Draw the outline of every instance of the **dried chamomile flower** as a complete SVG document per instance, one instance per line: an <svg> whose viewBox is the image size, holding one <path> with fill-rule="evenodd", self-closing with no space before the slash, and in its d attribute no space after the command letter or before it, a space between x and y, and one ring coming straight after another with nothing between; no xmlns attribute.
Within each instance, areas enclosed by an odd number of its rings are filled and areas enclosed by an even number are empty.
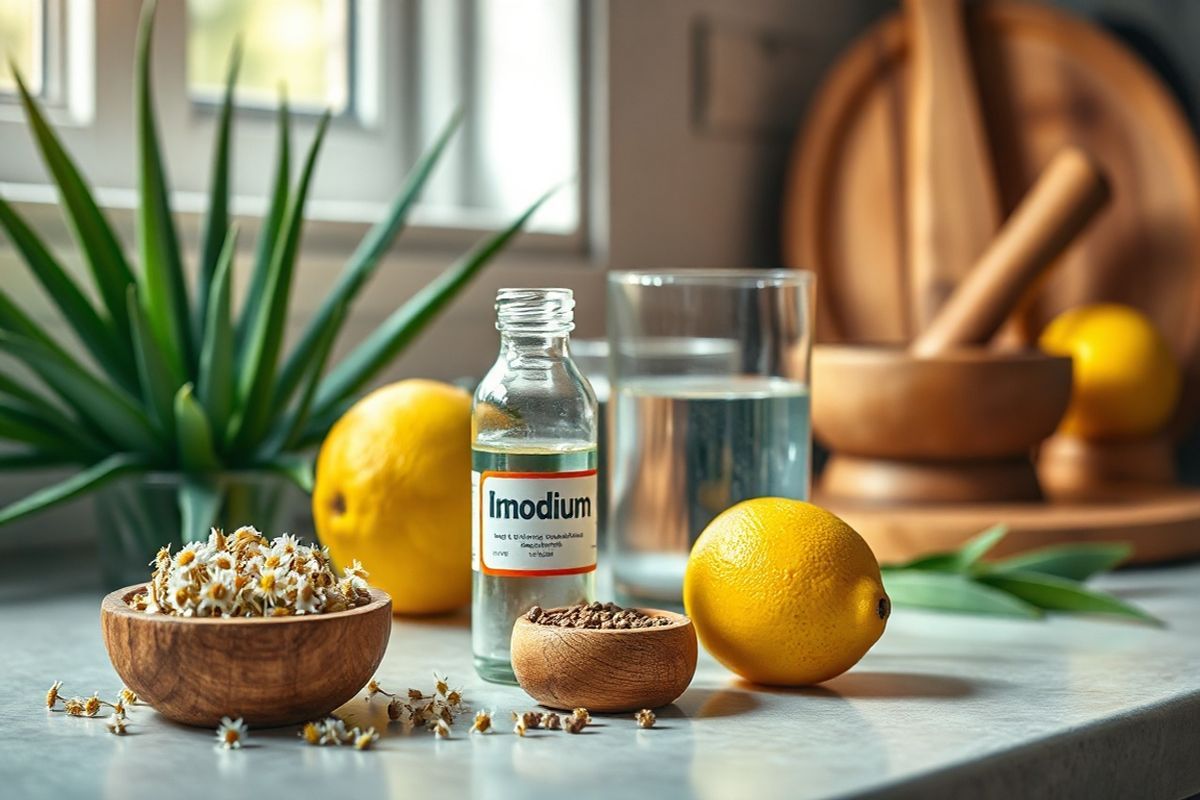
<svg viewBox="0 0 1200 800"><path fill-rule="evenodd" d="M128 706L136 705L139 701L138 695L132 690L127 687L123 687L119 693L119 698L122 703Z"/></svg>
<svg viewBox="0 0 1200 800"><path fill-rule="evenodd" d="M451 726L443 719L438 719L433 727L433 731L436 737L444 739L450 737L451 733Z"/></svg>
<svg viewBox="0 0 1200 800"><path fill-rule="evenodd" d="M542 727L548 730L562 730L562 721L560 716L555 713L548 713L544 715L542 722Z"/></svg>
<svg viewBox="0 0 1200 800"><path fill-rule="evenodd" d="M656 716L652 710L648 709L642 709L635 714L635 719L639 728L649 728L653 727L656 721Z"/></svg>
<svg viewBox="0 0 1200 800"><path fill-rule="evenodd" d="M71 716L84 716L85 710L85 703L81 698L73 697L64 701L64 707L67 714Z"/></svg>
<svg viewBox="0 0 1200 800"><path fill-rule="evenodd" d="M113 714L109 719L107 723L107 727L110 732L116 735L122 735L126 734L127 724L126 718L122 715Z"/></svg>
<svg viewBox="0 0 1200 800"><path fill-rule="evenodd" d="M447 678L438 676L437 673L434 673L435 681L436 694L446 698L449 691L449 687L447 682Z"/></svg>
<svg viewBox="0 0 1200 800"><path fill-rule="evenodd" d="M584 723L589 723L593 721L587 709L583 707L573 709L572 716L576 718L582 719Z"/></svg>
<svg viewBox="0 0 1200 800"><path fill-rule="evenodd" d="M447 694L446 699L447 705L453 708L456 708L461 705L462 701L461 690L452 690Z"/></svg>
<svg viewBox="0 0 1200 800"><path fill-rule="evenodd" d="M400 702L399 698L394 697L388 704L387 709L387 713L390 721L400 721L407 711L409 716L411 716L411 710L409 706Z"/></svg>
<svg viewBox="0 0 1200 800"><path fill-rule="evenodd" d="M316 746L322 743L324 732L324 728L322 722L310 721L304 725L298 736L308 745Z"/></svg>
<svg viewBox="0 0 1200 800"><path fill-rule="evenodd" d="M95 717L102 707L102 702L98 696L98 693L94 693L93 696L89 697L84 703L83 713L89 717Z"/></svg>
<svg viewBox="0 0 1200 800"><path fill-rule="evenodd" d="M62 681L56 680L46 693L45 700L47 709L53 709L61 698L60 697L60 692L62 685Z"/></svg>
<svg viewBox="0 0 1200 800"><path fill-rule="evenodd" d="M572 734L578 734L583 730L588 721L583 717L573 715L566 718L563 723L563 730Z"/></svg>
<svg viewBox="0 0 1200 800"><path fill-rule="evenodd" d="M366 582L367 574L357 562L345 571L346 577L339 581L324 547L302 545L296 537L286 534L270 542L252 527L243 527L228 536L214 528L206 542L191 542L172 555L169 548L161 549L153 562L154 572L147 589L131 598L130 605L137 610L181 616L223 617L284 616L329 613L359 606L371 600Z"/></svg>
<svg viewBox="0 0 1200 800"><path fill-rule="evenodd" d="M513 730L516 735L521 737L525 737L527 728L523 718L517 720Z"/></svg>
<svg viewBox="0 0 1200 800"><path fill-rule="evenodd" d="M351 740L351 734L347 729L343 721L334 717L328 717L324 723L321 744L326 745L339 745Z"/></svg>
<svg viewBox="0 0 1200 800"><path fill-rule="evenodd" d="M381 694L388 697L394 697L395 695L383 689L376 679L371 679L367 686L367 697L363 698L368 702L377 694Z"/></svg>
<svg viewBox="0 0 1200 800"><path fill-rule="evenodd" d="M364 731L362 731L356 727L353 732L353 745L356 750L365 750L370 749L375 742L379 739L379 735L372 726Z"/></svg>
<svg viewBox="0 0 1200 800"><path fill-rule="evenodd" d="M535 711L528 711L521 714L521 719L527 728L537 728L541 726L543 719L543 714Z"/></svg>
<svg viewBox="0 0 1200 800"><path fill-rule="evenodd" d="M416 689L410 688L407 693L410 700L417 701L421 700L426 699L425 695L421 691Z"/></svg>
<svg viewBox="0 0 1200 800"><path fill-rule="evenodd" d="M247 737L247 728L242 717L234 720L226 716L221 719L216 731L216 739L218 747L228 750L241 748Z"/></svg>
<svg viewBox="0 0 1200 800"><path fill-rule="evenodd" d="M491 728L492 724L492 716L488 711L480 710L475 714L473 723L469 732L483 734L488 732Z"/></svg>

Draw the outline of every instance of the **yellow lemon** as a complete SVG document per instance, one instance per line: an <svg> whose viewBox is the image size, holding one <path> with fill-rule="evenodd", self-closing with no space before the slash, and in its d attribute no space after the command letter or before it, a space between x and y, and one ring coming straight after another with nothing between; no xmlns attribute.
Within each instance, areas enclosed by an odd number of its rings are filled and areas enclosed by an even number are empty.
<svg viewBox="0 0 1200 800"><path fill-rule="evenodd" d="M396 613L421 614L445 612L463 605L470 597L470 434L471 398L464 390L430 380L406 380L378 389L355 404L331 429L319 453L312 503L317 533L337 563L343 566L358 558L370 574L369 582L391 594Z"/></svg>
<svg viewBox="0 0 1200 800"><path fill-rule="evenodd" d="M1074 373L1072 400L1059 428L1062 432L1093 440L1138 437L1158 432L1167 422L1178 404L1181 383L1180 370L1166 341L1150 319L1134 308L1117 304L1096 304L1069 309L1056 317L1041 334L1039 344L1047 353L1072 356Z"/></svg>
<svg viewBox="0 0 1200 800"><path fill-rule="evenodd" d="M684 580L684 605L704 646L720 663L749 681L777 685L802 685L818 683L839 675L857 663L883 633L891 606L883 587L878 563L866 542L840 518L810 503L781 498L766 497L744 501L719 514L698 538L689 557Z"/></svg>

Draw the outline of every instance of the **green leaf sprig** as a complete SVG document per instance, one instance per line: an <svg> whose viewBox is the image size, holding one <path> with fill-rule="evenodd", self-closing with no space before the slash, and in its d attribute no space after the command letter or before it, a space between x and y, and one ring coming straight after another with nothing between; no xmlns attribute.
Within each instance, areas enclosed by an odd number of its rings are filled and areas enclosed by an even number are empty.
<svg viewBox="0 0 1200 800"><path fill-rule="evenodd" d="M1130 556L1131 548L1127 543L1087 543L1050 546L1003 559L985 561L984 557L1008 532L1004 525L996 525L975 536L955 551L927 555L901 564L881 566L885 588L894 605L966 613L1000 615L1033 619L1043 617L1046 611L1117 616L1162 626L1161 621L1142 610L1111 595L1085 587L1084 582L1095 575L1113 568Z"/></svg>

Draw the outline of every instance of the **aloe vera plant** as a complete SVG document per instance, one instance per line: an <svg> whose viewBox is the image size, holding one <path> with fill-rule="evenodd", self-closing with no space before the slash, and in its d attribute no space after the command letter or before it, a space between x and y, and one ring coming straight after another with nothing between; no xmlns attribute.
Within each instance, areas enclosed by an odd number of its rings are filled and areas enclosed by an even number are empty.
<svg viewBox="0 0 1200 800"><path fill-rule="evenodd" d="M36 323L0 289L0 352L37 378L36 383L0 369L0 438L17 446L0 454L0 469L81 466L72 476L0 510L0 525L84 494L129 473L179 472L178 505L184 536L196 535L219 501L210 476L233 471L273 471L310 490L312 448L355 397L519 231L547 196L542 197L505 229L481 242L390 316L339 364L327 365L334 344L354 302L405 225L411 209L460 122L456 113L412 170L382 220L369 230L291 351L284 353L284 333L309 188L330 117L323 115L292 184L293 155L287 101L279 106L277 159L269 204L253 255L248 293L239 315L233 312L231 292L239 232L230 212L231 136L239 55L235 45L217 124L208 210L201 231L196 283L190 285L172 212L166 171L157 135L150 62L155 3L142 7L135 62L137 205L135 258L129 258L77 167L18 75L18 90L29 127L60 196L62 208L95 290L95 302L12 206L0 199L0 225L85 352L77 354ZM165 528L162 517L149 523Z"/></svg>

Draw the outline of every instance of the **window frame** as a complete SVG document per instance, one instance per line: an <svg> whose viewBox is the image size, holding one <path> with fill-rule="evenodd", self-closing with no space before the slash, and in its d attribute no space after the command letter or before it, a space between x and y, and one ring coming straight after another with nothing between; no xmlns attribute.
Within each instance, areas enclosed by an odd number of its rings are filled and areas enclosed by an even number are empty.
<svg viewBox="0 0 1200 800"><path fill-rule="evenodd" d="M306 239L316 248L351 247L382 214L422 149L445 120L423 120L404 111L413 106L420 49L416 32L419 0L352 0L351 33L359 38L351 56L351 76L361 73L363 58L378 58L378 74L391 77L377 82L370 97L351 89L354 105L331 121L307 207ZM47 79L60 81L60 97L48 92L42 102L47 115L118 228L132 231L131 212L136 206L133 175L132 96L133 52L141 0L45 0L60 13L61 65L47 64ZM206 209L213 136L219 106L186 93L186 3L159 3L156 21L153 63L160 140L185 243ZM584 255L588 248L589 179L588 158L589 15L584 0L568 0L576 4L578 141L576 181L559 190L575 192L578 214L570 232L531 231L514 244L521 251ZM233 212L255 228L265 209L265 197L275 159L276 111L239 105L234 130ZM32 207L58 204L15 98L0 100L0 135L6 154L0 174L0 195L47 221L53 216ZM417 204L404 237L405 246L426 250L460 250L511 220L496 212L473 213L461 208L448 220L444 209ZM313 136L318 115L300 109L292 113L291 146L294 173ZM437 0L469 9L476 0ZM388 167L363 171L362 165L386 163ZM372 200L349 199L360 191ZM362 180L374 181L366 191L361 191ZM440 170L464 165L441 164Z"/></svg>

